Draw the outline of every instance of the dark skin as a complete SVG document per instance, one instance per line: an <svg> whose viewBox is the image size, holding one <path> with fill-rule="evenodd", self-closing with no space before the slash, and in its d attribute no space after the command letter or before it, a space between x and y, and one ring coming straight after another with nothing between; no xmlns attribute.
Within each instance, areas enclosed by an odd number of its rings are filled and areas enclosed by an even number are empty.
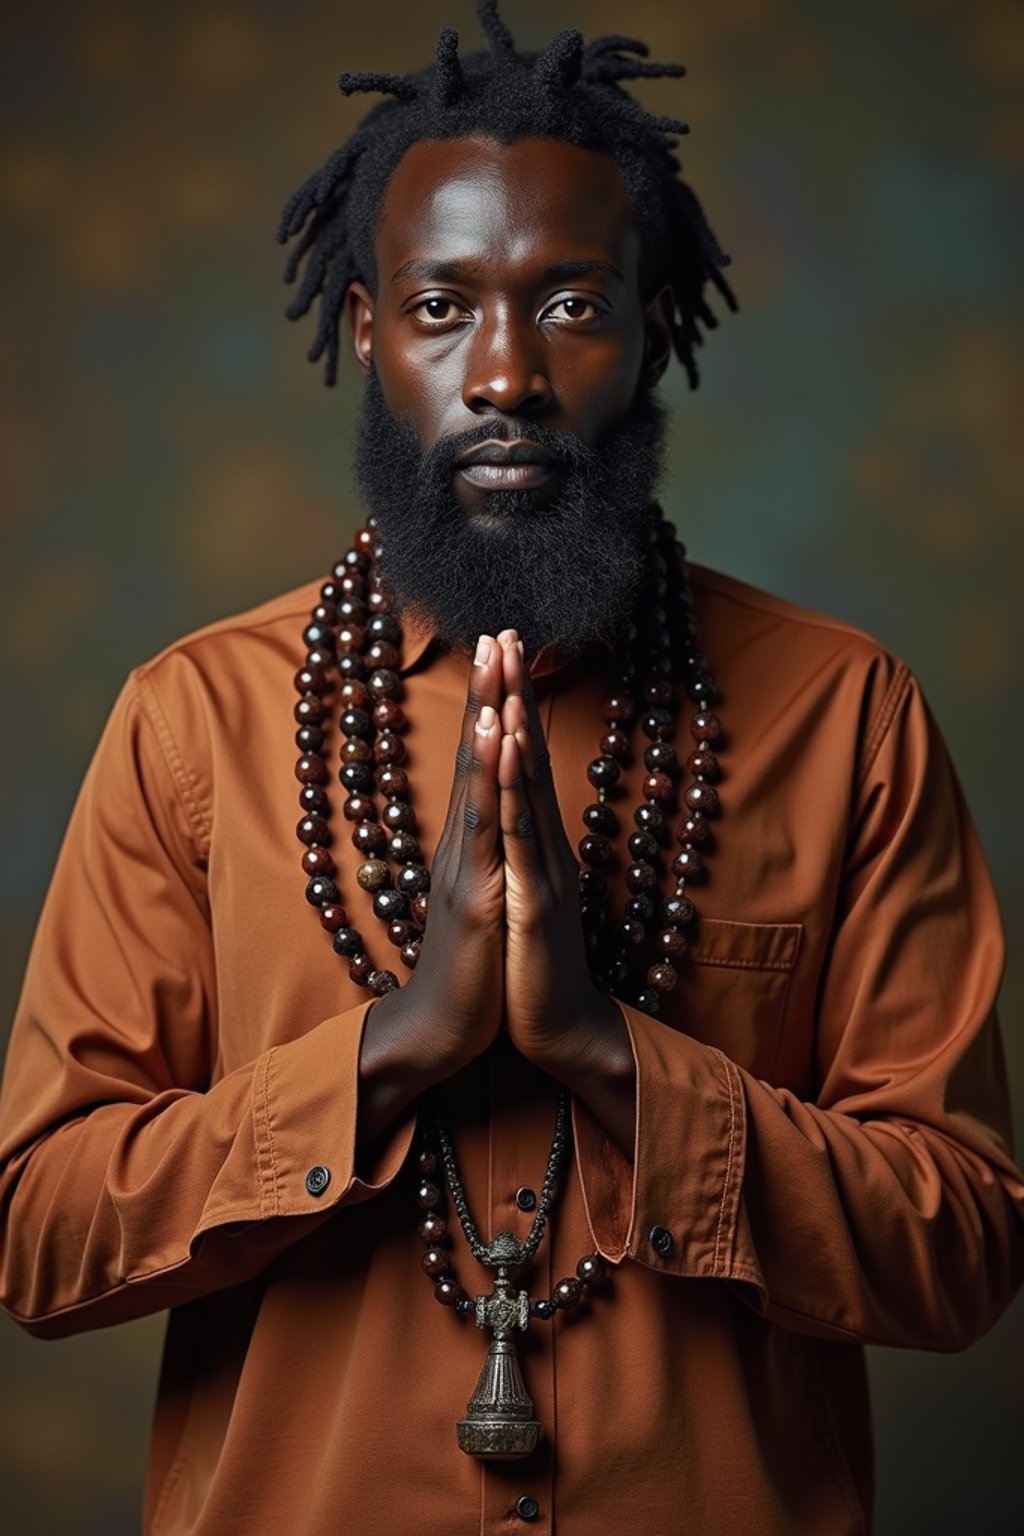
<svg viewBox="0 0 1024 1536"><path fill-rule="evenodd" d="M609 156L559 142L528 138L508 145L477 137L417 144L403 157L389 185L375 237L378 293L353 283L345 299L357 361L364 375L373 359L388 406L414 426L423 449L488 419L513 418L523 428L514 464L468 464L455 471L455 491L468 516L484 517L486 491L529 485L540 493L556 486L558 470L528 443L529 421L573 433L590 446L626 414L640 384L658 380L671 354L668 290L645 300L640 287L640 243L622 176ZM360 1058L360 1148L366 1154L417 1095L460 1069L489 1047L503 1024L519 1051L578 1095L628 1155L633 1147L635 1071L628 1033L618 1007L592 984L578 909L578 866L562 821L526 663L515 630L494 636L482 636L472 667L446 822L432 865L430 915L417 968L406 985L374 1004L367 1016Z"/></svg>

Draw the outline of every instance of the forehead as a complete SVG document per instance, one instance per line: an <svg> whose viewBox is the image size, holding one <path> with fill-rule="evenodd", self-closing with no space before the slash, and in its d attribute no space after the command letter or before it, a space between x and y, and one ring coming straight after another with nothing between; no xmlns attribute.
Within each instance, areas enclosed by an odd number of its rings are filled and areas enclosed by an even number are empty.
<svg viewBox="0 0 1024 1536"><path fill-rule="evenodd" d="M540 261L597 258L614 263L625 276L637 266L639 242L627 189L614 159L601 152L550 139L524 138L505 145L485 136L420 142L407 151L393 174L386 193L375 237L379 279L387 282L402 264L425 257L511 266Z"/></svg>

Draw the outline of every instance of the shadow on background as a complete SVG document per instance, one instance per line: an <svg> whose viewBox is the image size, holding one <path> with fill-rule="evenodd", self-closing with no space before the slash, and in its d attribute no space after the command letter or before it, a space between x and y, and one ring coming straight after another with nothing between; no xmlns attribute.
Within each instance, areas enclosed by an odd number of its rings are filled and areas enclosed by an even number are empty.
<svg viewBox="0 0 1024 1536"><path fill-rule="evenodd" d="M275 228L283 200L351 129L364 107L336 94L340 68L407 68L427 61L444 21L476 37L469 0L367 6L317 0L182 1L168 9L67 1L27 9L0 39L2 280L3 574L0 633L7 726L0 776L3 1017L10 1018L31 933L74 793L114 695L130 667L188 629L326 571L356 521L349 471L355 372L329 394L303 358L313 330L286 324ZM506 0L505 15L523 42L543 43L557 26L636 33L689 68L687 80L643 89L644 99L691 122L682 164L733 264L728 274L744 308L707 339L698 394L673 377L673 471L665 503L696 558L866 627L913 665L946 732L993 867L1012 942L1022 931L1021 509L1023 505L1020 170L1024 155L1024 11L1010 0L876 0L854 7L789 0L724 0L668 6L652 0ZM49 1346L0 1324L0 1474L5 1529L19 1536L134 1532L162 1322L157 1320ZM1008 1536L1024 1527L1017 1468L1024 1403L1024 1305L1020 1301L987 1339L958 1358L873 1351L880 1469L878 1536ZM1006 979L1003 1012L1018 1107L1024 1075L1019 952Z"/></svg>

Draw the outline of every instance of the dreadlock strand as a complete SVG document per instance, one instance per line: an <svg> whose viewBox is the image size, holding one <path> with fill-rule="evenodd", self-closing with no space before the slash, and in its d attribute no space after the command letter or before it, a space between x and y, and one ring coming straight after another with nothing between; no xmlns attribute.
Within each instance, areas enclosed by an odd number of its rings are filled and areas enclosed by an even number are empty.
<svg viewBox="0 0 1024 1536"><path fill-rule="evenodd" d="M534 74L543 93L548 96L556 96L571 86L580 78L583 60L583 41L581 33L575 29L564 29L555 36L538 58L534 66Z"/></svg>
<svg viewBox="0 0 1024 1536"><path fill-rule="evenodd" d="M436 71L432 91L432 101L443 109L451 108L461 96L464 88L464 76L458 54L459 35L456 29L445 26L439 35L436 58Z"/></svg>
<svg viewBox="0 0 1024 1536"><path fill-rule="evenodd" d="M493 52L511 62L516 56L515 44L511 33L499 16L497 0L479 0L477 7L478 20Z"/></svg>
<svg viewBox="0 0 1024 1536"><path fill-rule="evenodd" d="M605 56L584 61L584 77L604 82L628 79L670 77L681 78L687 74L686 66L670 63L662 64L650 63L611 56Z"/></svg>
<svg viewBox="0 0 1024 1536"><path fill-rule="evenodd" d="M415 101L419 93L416 84L410 77L381 72L346 72L339 76L338 85L342 94L346 96L363 93L377 93L394 96L400 101L409 102Z"/></svg>

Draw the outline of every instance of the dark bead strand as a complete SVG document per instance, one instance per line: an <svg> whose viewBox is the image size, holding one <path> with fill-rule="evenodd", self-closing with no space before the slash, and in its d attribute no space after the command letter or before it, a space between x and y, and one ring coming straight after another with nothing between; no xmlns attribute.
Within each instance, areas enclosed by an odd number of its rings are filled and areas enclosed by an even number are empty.
<svg viewBox="0 0 1024 1536"><path fill-rule="evenodd" d="M718 809L720 724L712 711L718 694L700 646L685 554L670 523L658 517L649 530L649 571L602 709L605 729L587 773L597 797L584 809L579 888L584 937L595 981L653 1014L677 981L677 967L688 951L684 930L696 916L686 886L703 876L710 838L709 820ZM394 972L373 968L358 931L349 926L336 889L312 879L336 874L331 854L324 725L329 713L323 696L336 688L343 739L339 777L348 792L342 809L363 862L357 874L405 967L413 968L419 956L427 914L430 876L419 850L406 770L400 667L402 630L379 575L377 535L372 517L324 584L304 632L307 663L295 674L299 789L307 901L316 906L339 954L348 959L351 978L379 995L399 984ZM619 818L610 802L629 758L631 733L637 720L645 740L643 802L634 809L625 882L630 893L620 920L612 921L607 911L607 874L615 865ZM697 708L689 728L695 746L685 759L682 817L675 831L679 848L672 859L675 895L659 900L659 859L681 769L675 745L677 693L671 679L681 673L685 691ZM640 964L641 982L633 973L652 938L654 959Z"/></svg>
<svg viewBox="0 0 1024 1536"><path fill-rule="evenodd" d="M421 1131L415 1165L415 1200L420 1214L418 1232L425 1245L420 1267L433 1283L436 1300L465 1318L476 1311L475 1300L468 1296L457 1277L449 1247L450 1241L446 1219L441 1210L443 1195L437 1174L444 1171L444 1159L431 1146L428 1133ZM605 1261L601 1255L592 1252L581 1257L576 1266L575 1275L559 1279L550 1296L530 1300L530 1315L549 1322L561 1311L576 1310L586 1292L605 1276Z"/></svg>

